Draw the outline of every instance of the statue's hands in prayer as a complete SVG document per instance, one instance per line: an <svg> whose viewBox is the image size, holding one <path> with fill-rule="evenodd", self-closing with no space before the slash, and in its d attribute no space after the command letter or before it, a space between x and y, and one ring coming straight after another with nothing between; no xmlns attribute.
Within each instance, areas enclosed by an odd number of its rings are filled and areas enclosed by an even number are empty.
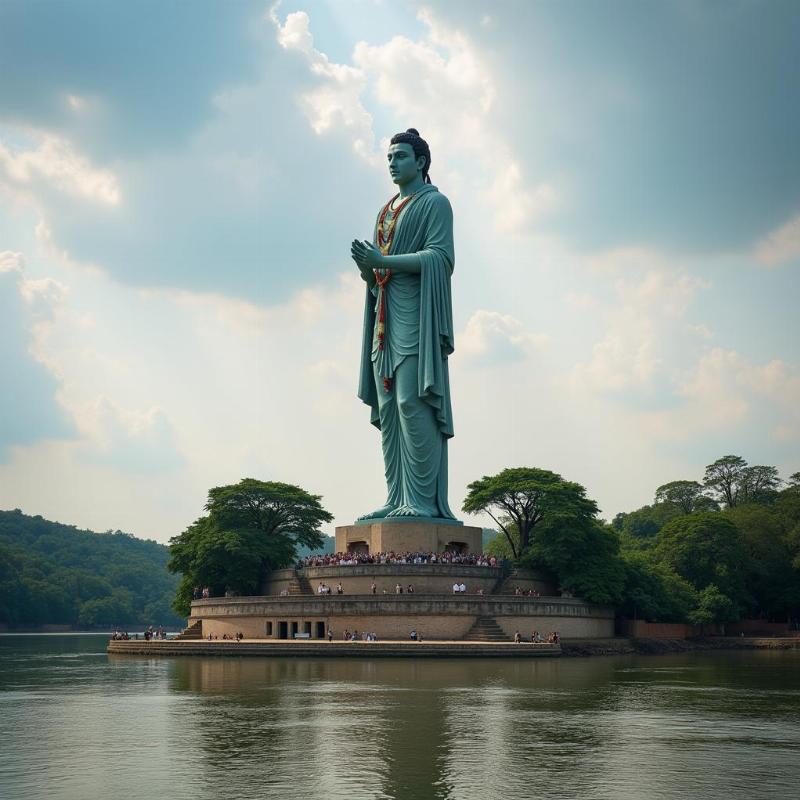
<svg viewBox="0 0 800 800"><path fill-rule="evenodd" d="M374 245L367 241L363 241L354 240L351 245L351 255L354 260L362 272L383 268L384 257L378 249Z"/></svg>

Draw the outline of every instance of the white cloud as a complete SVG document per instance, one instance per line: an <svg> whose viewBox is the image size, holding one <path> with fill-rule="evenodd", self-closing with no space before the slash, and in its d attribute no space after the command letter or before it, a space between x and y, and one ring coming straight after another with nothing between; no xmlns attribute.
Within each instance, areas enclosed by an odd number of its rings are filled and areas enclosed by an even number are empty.
<svg viewBox="0 0 800 800"><path fill-rule="evenodd" d="M328 56L315 48L308 15L302 11L288 14L283 25L277 17L277 4L270 9L268 16L275 27L278 42L285 50L293 50L303 54L308 61L310 70L320 80L321 86L303 94L301 99L302 105L311 126L319 136L339 124L354 131L354 151L371 161L375 160L372 118L361 103L360 97L366 86L366 77L360 69L347 65L331 62Z"/></svg>
<svg viewBox="0 0 800 800"><path fill-rule="evenodd" d="M121 202L121 194L117 179L111 171L93 167L88 160L78 154L70 142L53 134L32 134L39 144L36 148L14 151L0 141L0 176L19 187L23 188L42 181L60 191L106 205L115 206Z"/></svg>
<svg viewBox="0 0 800 800"><path fill-rule="evenodd" d="M74 111L79 111L83 109L86 104L86 100L82 97L78 95L74 94L67 94L66 99L68 106Z"/></svg>
<svg viewBox="0 0 800 800"><path fill-rule="evenodd" d="M800 258L800 215L797 215L769 234L756 245L754 253L757 260L762 264L768 266L775 266L787 263L796 259Z"/></svg>
<svg viewBox="0 0 800 800"><path fill-rule="evenodd" d="M651 388L654 378L666 369L673 370L676 365L668 363L667 354L675 349L676 340L688 334L695 335L704 329L682 321L698 290L708 288L708 283L681 270L668 270L660 256L643 251L623 250L600 256L592 260L593 267L618 275L614 283L615 296L613 305L608 305L604 314L606 326L605 335L592 347L592 360L574 367L572 378L576 386L589 387L603 391L616 391Z"/></svg>
<svg viewBox="0 0 800 800"><path fill-rule="evenodd" d="M363 96L368 92L371 100L398 120L413 120L432 148L432 174L447 177L450 184L461 184L463 179L456 165L461 157L480 165L479 175L472 174L473 185L465 189L475 196L487 196L497 233L519 233L527 229L558 202L557 191L547 183L533 184L503 136L494 126L491 112L496 92L489 67L481 57L478 47L463 33L442 23L429 11L423 9L417 15L428 33L417 42L400 35L381 45L357 42L353 55L353 66L331 62L327 55L315 48L308 15L304 12L289 13L282 25L274 5L268 14L282 47L302 53L307 58L311 72L323 82L318 88L304 94L301 101L314 132L320 135L340 125L355 132L354 149L372 164L383 165L382 155L376 152L371 114L365 108Z"/></svg>
<svg viewBox="0 0 800 800"><path fill-rule="evenodd" d="M556 205L557 193L551 185L532 183L502 134L493 124L492 110L496 92L490 69L474 42L462 32L447 26L425 9L417 15L427 28L427 36L417 42L398 35L384 45L370 45L361 41L355 48L354 61L369 77L373 96L377 102L391 107L392 114L399 119L425 121L417 126L431 145L433 155L432 172L436 173L438 153L445 153L449 170L461 159L467 159L472 166L481 165L478 186L465 187L474 197L485 193L492 207L495 230L500 233L521 233L537 222L540 214Z"/></svg>
<svg viewBox="0 0 800 800"><path fill-rule="evenodd" d="M520 321L510 315L505 315L495 311L477 309L470 318L463 333L458 337L459 354L472 359L478 359L491 363L522 359L534 353L546 343L547 336L528 332Z"/></svg>
<svg viewBox="0 0 800 800"><path fill-rule="evenodd" d="M0 254L0 273L13 272L21 273L23 272L25 261L23 253L8 251L2 251Z"/></svg>
<svg viewBox="0 0 800 800"><path fill-rule="evenodd" d="M127 409L118 405L105 396L101 396L87 408L80 409L75 419L85 436L81 457L96 463L103 463L124 471L150 474L173 470L183 465L184 461L175 444L173 425L162 409L155 407L145 410Z"/></svg>
<svg viewBox="0 0 800 800"><path fill-rule="evenodd" d="M735 350L715 347L705 353L686 374L676 388L676 394L684 399L684 403L676 409L647 416L648 424L659 437L677 440L718 431L734 436L740 431L763 430L765 436L782 441L797 440L800 436L800 374L784 361L777 359L761 364L753 362Z"/></svg>

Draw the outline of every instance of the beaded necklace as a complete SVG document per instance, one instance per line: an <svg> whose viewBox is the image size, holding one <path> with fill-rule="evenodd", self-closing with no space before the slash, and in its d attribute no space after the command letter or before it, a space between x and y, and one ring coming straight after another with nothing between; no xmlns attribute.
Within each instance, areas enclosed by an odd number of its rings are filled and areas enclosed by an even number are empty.
<svg viewBox="0 0 800 800"><path fill-rule="evenodd" d="M393 241L396 225L401 212L416 195L412 194L405 198L396 209L392 210L391 206L400 195L398 193L384 206L379 216L378 225L378 234L377 236L379 249L383 255L388 255ZM386 219L390 211L393 211L387 225Z"/></svg>
<svg viewBox="0 0 800 800"><path fill-rule="evenodd" d="M405 198L396 209L392 210L391 206L399 196L399 192L384 206L379 216L377 235L378 247L384 256L388 255L393 241L396 225L401 212L416 195L412 194ZM391 269L381 270L375 269L374 273L378 290L378 305L377 334L379 351L384 349L386 326L386 312L385 291L392 274ZM392 384L391 378L383 377L384 392L390 393ZM391 210L392 214L387 223L387 217Z"/></svg>

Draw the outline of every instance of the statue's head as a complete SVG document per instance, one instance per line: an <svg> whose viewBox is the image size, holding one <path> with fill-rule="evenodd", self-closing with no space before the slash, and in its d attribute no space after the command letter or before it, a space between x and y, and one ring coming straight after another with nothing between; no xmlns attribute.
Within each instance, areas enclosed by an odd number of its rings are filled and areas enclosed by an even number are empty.
<svg viewBox="0 0 800 800"><path fill-rule="evenodd" d="M414 173L420 170L425 183L431 183L428 173L430 167L431 159L430 149L428 143L420 137L419 132L413 127L404 132L395 134L390 141L390 151L407 151L409 158L407 164L400 164L399 160L393 164L390 157L390 170L410 170L413 164ZM393 176L394 182L403 183L403 176L407 181L409 176L400 174L399 179Z"/></svg>

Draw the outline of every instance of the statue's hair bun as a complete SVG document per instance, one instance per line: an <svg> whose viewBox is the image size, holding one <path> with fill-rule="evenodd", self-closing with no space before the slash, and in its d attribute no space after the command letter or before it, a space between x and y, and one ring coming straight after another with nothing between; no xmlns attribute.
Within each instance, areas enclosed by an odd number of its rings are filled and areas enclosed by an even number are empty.
<svg viewBox="0 0 800 800"><path fill-rule="evenodd" d="M420 135L417 129L413 128L409 128L406 132L410 134L412 134L418 136Z"/></svg>

